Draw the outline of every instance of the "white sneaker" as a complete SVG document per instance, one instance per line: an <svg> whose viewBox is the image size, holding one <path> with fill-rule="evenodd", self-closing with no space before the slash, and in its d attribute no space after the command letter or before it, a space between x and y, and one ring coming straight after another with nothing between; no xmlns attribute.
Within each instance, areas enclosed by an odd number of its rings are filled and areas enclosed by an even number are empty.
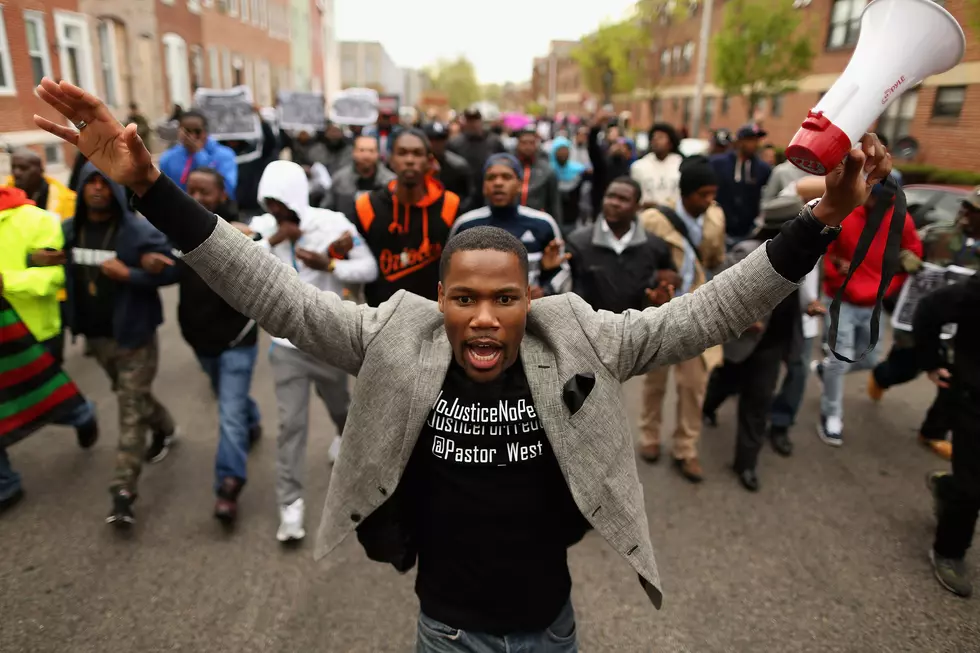
<svg viewBox="0 0 980 653"><path fill-rule="evenodd" d="M328 456L331 463L335 463L339 459L342 441L342 437L335 437L329 448L328 452Z"/></svg>
<svg viewBox="0 0 980 653"><path fill-rule="evenodd" d="M280 516L281 522L277 534L277 541L282 542L295 541L302 540L305 536L305 531L303 526L304 518L304 502L301 497L291 504L280 508Z"/></svg>

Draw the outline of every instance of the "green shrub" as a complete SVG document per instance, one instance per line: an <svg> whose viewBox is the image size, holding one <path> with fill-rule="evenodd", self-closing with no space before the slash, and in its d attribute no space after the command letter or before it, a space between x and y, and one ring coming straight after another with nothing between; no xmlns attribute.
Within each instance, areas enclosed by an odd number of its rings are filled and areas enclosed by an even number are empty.
<svg viewBox="0 0 980 653"><path fill-rule="evenodd" d="M928 183L967 186L980 186L980 172L941 168L931 165L911 163L899 163L895 166L903 175L904 184Z"/></svg>

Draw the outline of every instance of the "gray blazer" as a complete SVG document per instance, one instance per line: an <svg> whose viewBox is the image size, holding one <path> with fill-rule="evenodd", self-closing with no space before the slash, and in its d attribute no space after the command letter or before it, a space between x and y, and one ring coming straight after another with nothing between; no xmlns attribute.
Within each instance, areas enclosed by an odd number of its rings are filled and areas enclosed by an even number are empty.
<svg viewBox="0 0 980 653"><path fill-rule="evenodd" d="M640 582L655 607L661 607L662 593L634 457L634 440L621 394L622 383L655 367L689 360L708 347L738 336L797 287L774 271L763 247L695 292L678 298L661 308L617 314L595 310L573 293L534 300L520 352L535 406L577 506L594 528L639 575ZM424 422L441 389L453 353L436 303L402 291L376 308L350 303L299 280L295 271L222 220L207 240L182 258L235 309L253 318L273 336L285 337L309 354L358 377L344 434L344 452L334 467L314 551L317 560L330 553L390 496L399 483ZM592 372L597 382L583 405L573 416L561 399L563 384L577 373Z"/></svg>

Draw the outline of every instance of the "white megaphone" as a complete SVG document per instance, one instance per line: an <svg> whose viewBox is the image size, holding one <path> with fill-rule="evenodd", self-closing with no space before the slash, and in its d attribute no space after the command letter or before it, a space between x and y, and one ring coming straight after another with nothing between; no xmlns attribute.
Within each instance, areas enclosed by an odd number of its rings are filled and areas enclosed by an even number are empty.
<svg viewBox="0 0 980 653"><path fill-rule="evenodd" d="M966 43L963 30L951 14L932 0L874 0L863 10L858 44L844 72L811 111L785 151L787 159L804 171L816 175L825 175L835 168L894 100L928 76L945 72L958 64L963 57Z"/></svg>

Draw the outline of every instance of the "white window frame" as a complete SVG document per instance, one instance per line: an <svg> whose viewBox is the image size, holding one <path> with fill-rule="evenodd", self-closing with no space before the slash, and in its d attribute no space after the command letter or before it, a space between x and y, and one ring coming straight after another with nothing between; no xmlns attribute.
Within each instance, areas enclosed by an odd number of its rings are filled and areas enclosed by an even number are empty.
<svg viewBox="0 0 980 653"><path fill-rule="evenodd" d="M103 87L104 99L107 105L114 108L122 106L120 91L121 87L117 64L117 50L115 40L115 24L110 20L97 20L97 33L99 37L100 58L99 67ZM110 89L106 82L107 75L111 83L112 97L108 97ZM103 44L102 39L103 29L106 36L106 43ZM103 45L107 46L108 52L103 51Z"/></svg>
<svg viewBox="0 0 980 653"><path fill-rule="evenodd" d="M45 15L42 11L24 10L25 34L29 24L34 24L40 43L40 52L31 52L28 40L27 49L30 60L36 57L41 59L44 76L52 77L53 76L46 32ZM2 12L2 7L0 7L0 12Z"/></svg>
<svg viewBox="0 0 980 653"><path fill-rule="evenodd" d="M239 0L229 0L228 5L228 15L236 18L239 14Z"/></svg>
<svg viewBox="0 0 980 653"><path fill-rule="evenodd" d="M95 87L93 60L88 21L84 15L73 12L55 11L54 16L56 31L56 37L61 65L61 77L83 88L91 89ZM81 53L81 68L79 72L81 79L73 80L69 74L67 51L68 47L63 37L65 28L73 26L79 28L82 34Z"/></svg>
<svg viewBox="0 0 980 653"><path fill-rule="evenodd" d="M178 33L165 33L161 39L164 46L164 61L166 81L170 99L170 104L178 104L185 109L190 108L192 99L189 64L189 48L186 42Z"/></svg>
<svg viewBox="0 0 980 653"><path fill-rule="evenodd" d="M240 14L242 22L246 23L250 22L250 5L249 0L241 0Z"/></svg>
<svg viewBox="0 0 980 653"><path fill-rule="evenodd" d="M229 49L225 48L222 52L222 88L231 88L233 84L232 65L232 54Z"/></svg>
<svg viewBox="0 0 980 653"><path fill-rule="evenodd" d="M195 14L201 14L202 10L201 4L201 0L187 0L187 7L189 12Z"/></svg>
<svg viewBox="0 0 980 653"><path fill-rule="evenodd" d="M3 12L3 6L0 4L0 56L2 56L2 68L4 79L7 84L0 86L0 96L16 96L16 85L13 74L10 50L6 32L5 19Z"/></svg>
<svg viewBox="0 0 980 653"><path fill-rule="evenodd" d="M252 11L251 20L252 24L258 26L260 23L260 5L259 0L251 0L251 7Z"/></svg>
<svg viewBox="0 0 980 653"><path fill-rule="evenodd" d="M259 16L259 24L261 29L267 29L269 22L269 17L268 13L269 11L268 0L259 0L259 5L260 9Z"/></svg>

